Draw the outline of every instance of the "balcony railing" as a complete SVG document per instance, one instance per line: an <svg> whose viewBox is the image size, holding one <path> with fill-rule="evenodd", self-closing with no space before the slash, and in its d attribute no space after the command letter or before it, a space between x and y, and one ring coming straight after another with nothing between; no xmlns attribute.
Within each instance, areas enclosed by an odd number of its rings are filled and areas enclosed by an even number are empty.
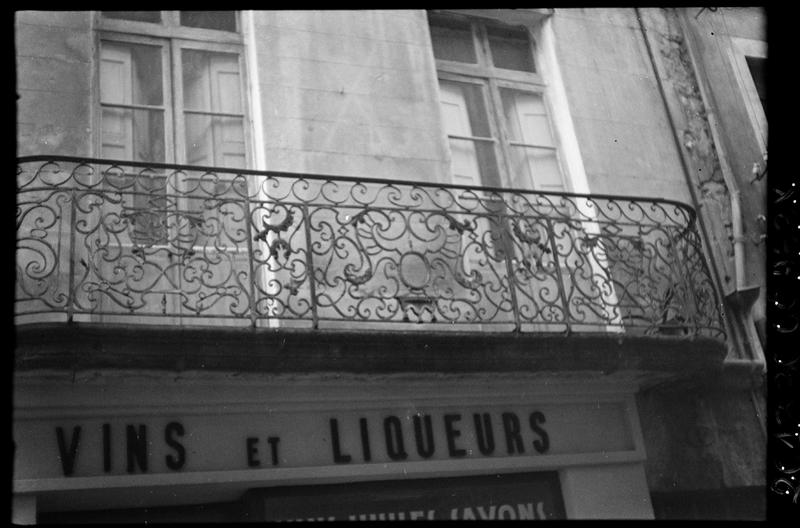
<svg viewBox="0 0 800 528"><path fill-rule="evenodd" d="M411 328L547 332L615 332L631 334L724 336L718 303L701 247L692 208L676 202L643 198L577 195L197 167L61 157L18 158L16 323L58 320L171 324L385 328Z"/></svg>

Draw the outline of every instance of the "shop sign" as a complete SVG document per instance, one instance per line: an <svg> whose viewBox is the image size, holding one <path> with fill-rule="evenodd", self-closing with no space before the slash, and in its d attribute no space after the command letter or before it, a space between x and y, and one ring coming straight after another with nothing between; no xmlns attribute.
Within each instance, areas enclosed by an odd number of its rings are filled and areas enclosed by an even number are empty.
<svg viewBox="0 0 800 528"><path fill-rule="evenodd" d="M487 476L409 480L255 490L249 491L247 499L258 520L291 522L296 521L411 520L548 520L565 518L565 511L557 471L519 474L500 474Z"/></svg>
<svg viewBox="0 0 800 528"><path fill-rule="evenodd" d="M422 405L360 409L292 409L264 406L262 412L227 404L223 408L174 412L165 409L148 413L129 412L115 417L101 411L90 416L84 408L71 417L67 411L56 417L28 419L18 418L14 422L15 475L17 479L212 471L377 464L514 457L542 457L559 454L620 452L634 449L623 402L597 402L530 405Z"/></svg>

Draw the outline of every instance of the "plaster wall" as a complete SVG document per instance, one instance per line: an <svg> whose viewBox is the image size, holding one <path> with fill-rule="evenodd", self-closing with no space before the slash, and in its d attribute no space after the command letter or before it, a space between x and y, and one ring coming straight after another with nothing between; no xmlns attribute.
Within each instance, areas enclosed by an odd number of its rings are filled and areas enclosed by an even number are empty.
<svg viewBox="0 0 800 528"><path fill-rule="evenodd" d="M256 48L256 72L261 98L265 166L270 170L346 175L408 181L445 182L448 178L448 161L439 112L438 89L425 12L418 11L358 11L296 11L257 11L253 13Z"/></svg>
<svg viewBox="0 0 800 528"><path fill-rule="evenodd" d="M18 11L16 15L15 34L17 89L17 155L49 154L87 156L91 155L91 89L93 74L93 41L90 12Z"/></svg>
<svg viewBox="0 0 800 528"><path fill-rule="evenodd" d="M556 37L556 52L591 193L601 193L646 196L692 203L653 72L633 8L571 8L555 10L553 26Z"/></svg>

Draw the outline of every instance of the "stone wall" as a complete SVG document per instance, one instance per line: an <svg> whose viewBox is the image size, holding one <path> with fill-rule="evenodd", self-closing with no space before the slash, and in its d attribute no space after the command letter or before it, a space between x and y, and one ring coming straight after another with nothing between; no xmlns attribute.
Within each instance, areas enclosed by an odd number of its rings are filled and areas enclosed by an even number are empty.
<svg viewBox="0 0 800 528"><path fill-rule="evenodd" d="M637 402L647 454L646 470L650 492L664 492L759 486L764 486L766 478L766 436L761 424L765 417L751 399L755 394L744 388L722 387L704 382L705 387L680 385L668 390L651 390L638 394Z"/></svg>

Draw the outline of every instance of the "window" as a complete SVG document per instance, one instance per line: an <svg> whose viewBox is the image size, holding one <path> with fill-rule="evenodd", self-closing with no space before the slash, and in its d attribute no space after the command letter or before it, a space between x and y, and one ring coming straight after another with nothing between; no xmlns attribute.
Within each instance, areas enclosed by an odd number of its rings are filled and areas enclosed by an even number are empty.
<svg viewBox="0 0 800 528"><path fill-rule="evenodd" d="M528 27L503 24L494 19L473 17L454 12L431 12L429 22L433 52L438 72L442 118L450 149L452 183L548 192L589 191L570 121L558 66L554 62L553 37L547 21L536 31L541 38L541 65L532 32ZM508 259L515 278L515 294L524 312L552 291L562 291L569 304L563 317L578 317L589 326L605 323L609 331L620 332L626 315L600 307L618 305L603 243L591 244L601 232L600 224L592 221L594 214L591 205L578 210L583 201L553 200L544 196L529 200L531 215L515 215L501 199L496 199L488 193L484 202L489 215L474 218L489 226L491 236L478 241L474 234L462 235L460 253L464 254L463 269L482 273ZM564 166L570 162L577 189L567 188ZM553 87L548 87L541 74L543 66L552 77ZM557 138L563 138L571 158L564 157ZM564 328L556 315L552 320L552 330L559 331ZM558 110L560 131L553 126L554 110ZM551 216L544 223L535 218L539 213ZM600 308L583 311L588 305ZM550 97L559 103L551 106Z"/></svg>
<svg viewBox="0 0 800 528"><path fill-rule="evenodd" d="M245 56L238 13L233 11L199 12L159 11L142 12L102 11L95 15L96 82L94 100L96 157L123 162L100 164L98 175L98 227L85 237L81 255L89 276L110 287L98 294L93 308L100 317L137 304L154 308L152 314L230 314L242 303L237 289L230 285L249 265L243 220L247 218L242 178L236 178L236 170L249 167ZM161 163L228 169L233 171L175 170L148 165ZM147 164L147 169L129 165L125 161Z"/></svg>
<svg viewBox="0 0 800 528"><path fill-rule="evenodd" d="M115 159L157 162L166 162L165 124L171 120L164 88L168 83L164 76L164 64L168 59L163 46L158 46L101 40L100 55L100 103L102 115L102 156Z"/></svg>
<svg viewBox="0 0 800 528"><path fill-rule="evenodd" d="M157 11L103 11L102 16L108 19L112 19L147 22L156 23L161 23L161 12Z"/></svg>
<svg viewBox="0 0 800 528"><path fill-rule="evenodd" d="M234 12L197 12L185 13L165 12L102 12L98 18L99 136L98 147L101 157L108 159L155 163L170 163L227 168L246 168L248 164L242 46ZM137 246L148 247L175 243L177 215L208 216L199 199L169 199L170 190L179 190L191 182L185 175L179 183L175 175L170 182L163 171L153 170L142 175L119 174L108 178L108 185L127 191L123 214L129 219L131 241ZM194 245L203 243L203 233L196 233Z"/></svg>
<svg viewBox="0 0 800 528"><path fill-rule="evenodd" d="M236 22L235 13L231 11L186 11L180 13L180 22L182 26L222 30L227 31L236 31Z"/></svg>
<svg viewBox="0 0 800 528"><path fill-rule="evenodd" d="M767 110L766 93L766 59L758 57L746 57L746 62L759 99L763 110L766 114Z"/></svg>
<svg viewBox="0 0 800 528"><path fill-rule="evenodd" d="M236 12L232 11L183 11L179 12L169 11L101 11L102 20L125 20L160 24L164 23L168 26L179 26L210 29L233 32L237 32L237 21Z"/></svg>
<svg viewBox="0 0 800 528"><path fill-rule="evenodd" d="M743 97L744 106L752 124L759 147L763 153L767 153L767 137L768 133L766 87L766 67L767 45L764 41L731 37L729 53L733 75Z"/></svg>
<svg viewBox="0 0 800 528"><path fill-rule="evenodd" d="M170 162L221 167L242 168L247 165L245 131L243 67L240 39L236 33L235 12L103 12L100 18L99 49L99 98L101 122L101 154L105 158L152 162ZM220 31L233 34L221 38Z"/></svg>
<svg viewBox="0 0 800 528"><path fill-rule="evenodd" d="M536 68L533 43L529 29L466 17L431 13L429 19L432 44L438 72L442 116L450 147L453 182L458 184L516 188L531 190L561 191L565 189L554 135L547 106L546 88Z"/></svg>

